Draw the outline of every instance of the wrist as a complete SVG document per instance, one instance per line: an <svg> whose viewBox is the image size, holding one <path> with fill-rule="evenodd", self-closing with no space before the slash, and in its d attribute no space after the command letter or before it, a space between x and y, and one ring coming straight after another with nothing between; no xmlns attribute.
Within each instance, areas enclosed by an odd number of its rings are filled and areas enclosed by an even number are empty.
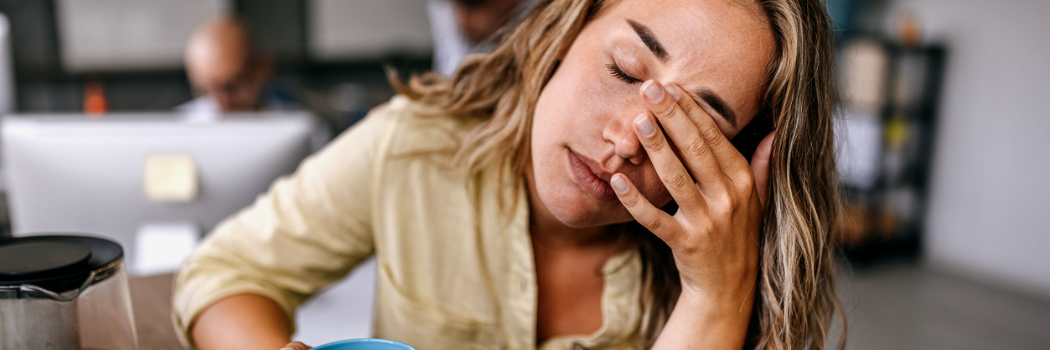
<svg viewBox="0 0 1050 350"><path fill-rule="evenodd" d="M755 273L742 273L743 278L733 281L722 281L722 283L689 283L684 278L681 282L682 289L679 300L687 300L698 307L704 307L713 311L717 310L735 313L739 311L749 312L753 302L757 280Z"/></svg>
<svg viewBox="0 0 1050 350"><path fill-rule="evenodd" d="M679 305L699 315L708 315L712 318L723 320L739 318L749 319L753 304L754 297L753 288L749 290L725 291L714 293L703 290L688 288L683 288L676 305L676 311Z"/></svg>
<svg viewBox="0 0 1050 350"><path fill-rule="evenodd" d="M727 298L713 297L709 294L683 290L668 321L654 345L653 350L691 348L714 349L739 349L743 347L750 319L753 297Z"/></svg>

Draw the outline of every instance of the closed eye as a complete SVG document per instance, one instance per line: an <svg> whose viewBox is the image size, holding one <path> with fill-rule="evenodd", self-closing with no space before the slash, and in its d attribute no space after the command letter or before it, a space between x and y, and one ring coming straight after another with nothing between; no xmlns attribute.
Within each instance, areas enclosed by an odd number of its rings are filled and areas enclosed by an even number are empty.
<svg viewBox="0 0 1050 350"><path fill-rule="evenodd" d="M641 83L644 81L629 75L622 70L615 64L608 64L606 65L609 70L611 75L624 82L630 84L634 84Z"/></svg>

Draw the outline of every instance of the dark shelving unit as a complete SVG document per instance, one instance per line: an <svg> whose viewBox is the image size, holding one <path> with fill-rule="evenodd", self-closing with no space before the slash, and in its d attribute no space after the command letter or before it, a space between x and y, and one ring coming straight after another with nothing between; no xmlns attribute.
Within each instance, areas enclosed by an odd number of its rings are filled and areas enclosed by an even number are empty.
<svg viewBox="0 0 1050 350"><path fill-rule="evenodd" d="M853 264L862 266L893 258L915 259L921 253L931 170L938 120L937 115L947 54L946 48L940 44L918 45L906 45L873 36L861 36L862 40L877 43L884 51L887 61L883 90L884 100L874 111L880 127L877 148L878 153L873 182L867 186L842 185L842 191L845 208L843 219L838 232L843 253Z"/></svg>

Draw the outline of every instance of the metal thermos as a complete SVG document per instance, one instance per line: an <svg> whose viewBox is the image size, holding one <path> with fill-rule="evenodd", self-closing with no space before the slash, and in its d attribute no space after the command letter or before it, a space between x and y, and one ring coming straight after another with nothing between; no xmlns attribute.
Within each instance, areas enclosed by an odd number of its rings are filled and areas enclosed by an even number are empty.
<svg viewBox="0 0 1050 350"><path fill-rule="evenodd" d="M0 239L0 350L31 349L79 350L94 349L137 350L137 344L127 280L123 259L123 251L118 244L104 239L82 236L27 236Z"/></svg>

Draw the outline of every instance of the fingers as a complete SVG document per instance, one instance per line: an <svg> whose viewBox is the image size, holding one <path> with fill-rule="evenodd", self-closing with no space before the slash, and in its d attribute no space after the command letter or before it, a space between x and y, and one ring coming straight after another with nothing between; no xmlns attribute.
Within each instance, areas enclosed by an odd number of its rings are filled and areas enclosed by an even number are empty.
<svg viewBox="0 0 1050 350"><path fill-rule="evenodd" d="M755 184L760 202L765 209L767 203L770 189L769 180L769 163L771 158L772 146L775 137L774 133L769 133L759 144L752 159L751 166L755 180Z"/></svg>
<svg viewBox="0 0 1050 350"><path fill-rule="evenodd" d="M280 349L278 350L309 350L313 348L311 347L306 345L301 342L297 341L295 341L286 345Z"/></svg>
<svg viewBox="0 0 1050 350"><path fill-rule="evenodd" d="M683 112L687 116L696 124L700 134L714 154L723 172L731 177L749 169L746 160L732 144L719 127L715 116L710 114L692 98L682 98L677 103ZM676 91L680 95L688 96L687 92L679 86L672 84L664 87L669 91Z"/></svg>
<svg viewBox="0 0 1050 350"><path fill-rule="evenodd" d="M673 238L668 235L674 230L665 230L664 227L669 227L673 222L674 218L670 215L652 205L637 189L625 175L617 173L610 179L610 184L620 201L640 225L641 224L666 242Z"/></svg>
<svg viewBox="0 0 1050 350"><path fill-rule="evenodd" d="M713 190L720 188L725 179L724 175L715 154L706 140L701 135L701 131L697 124L688 116L684 112L673 99L674 94L664 93L665 89L657 81L649 80L641 88L641 92L649 107L667 135L677 147L687 169L695 177L701 191L708 195ZM653 151L663 151L666 140L661 134L645 124L650 121L647 115L644 119L640 117L635 121L635 126L638 132L640 141L649 153L659 173L661 169L654 156ZM714 133L721 135L716 126ZM653 134L647 133L647 130L654 130ZM677 158L672 152L668 151L671 156ZM690 100L686 95L681 99ZM676 89L676 93L681 96L681 92Z"/></svg>
<svg viewBox="0 0 1050 350"><path fill-rule="evenodd" d="M647 114L641 114L634 121L635 132L639 137L640 142L654 166L658 176L671 195L683 210L692 210L686 208L704 208L704 201L696 182L678 157L673 151L663 133L659 131L656 122ZM704 170L705 174L697 177L708 176L715 176L718 174L710 174L710 170L718 171L717 165Z"/></svg>

